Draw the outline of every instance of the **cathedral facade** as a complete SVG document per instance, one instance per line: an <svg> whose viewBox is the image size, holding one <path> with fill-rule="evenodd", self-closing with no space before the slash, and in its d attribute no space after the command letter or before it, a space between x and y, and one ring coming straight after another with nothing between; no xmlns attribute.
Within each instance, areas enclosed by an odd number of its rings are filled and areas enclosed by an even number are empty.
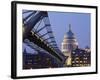
<svg viewBox="0 0 100 80"><path fill-rule="evenodd" d="M71 26L71 24L69 24L69 28L68 32L64 35L64 38L61 44L61 50L63 53L67 58L66 62L65 62L64 66L71 66L72 62L71 61L71 51L77 48L78 47L78 43L75 35L72 31Z"/></svg>

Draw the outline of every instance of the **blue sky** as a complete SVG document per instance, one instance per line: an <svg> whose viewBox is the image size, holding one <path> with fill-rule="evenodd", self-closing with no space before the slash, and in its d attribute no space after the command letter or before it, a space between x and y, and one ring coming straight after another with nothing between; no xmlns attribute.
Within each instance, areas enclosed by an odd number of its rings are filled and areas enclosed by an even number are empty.
<svg viewBox="0 0 100 80"><path fill-rule="evenodd" d="M91 18L89 13L72 13L68 12L64 13L60 12L48 12L49 18L52 28L53 31L57 42L58 46L61 47L61 43L63 39L64 35L65 33L66 35L66 31L67 32L69 27L68 27L70 23L71 25L72 30L76 37L79 44L80 49L81 48L85 48L83 47L88 46L90 47L90 25L91 27L90 22L90 18Z"/></svg>

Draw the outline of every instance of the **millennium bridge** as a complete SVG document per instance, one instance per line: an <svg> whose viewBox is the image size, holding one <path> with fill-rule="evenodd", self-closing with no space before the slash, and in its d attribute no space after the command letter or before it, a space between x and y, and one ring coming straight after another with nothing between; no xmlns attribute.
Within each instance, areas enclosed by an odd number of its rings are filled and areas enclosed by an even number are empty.
<svg viewBox="0 0 100 80"><path fill-rule="evenodd" d="M28 10L24 10L22 11L23 27L23 43L27 44L27 46L28 46L36 51L41 54L41 52L43 52L49 54L55 59L56 59L57 63L63 66L63 65L65 61L65 57L59 48L56 42L54 35L53 36L52 25L51 26L50 22L48 15L48 12L46 11L38 11Z"/></svg>

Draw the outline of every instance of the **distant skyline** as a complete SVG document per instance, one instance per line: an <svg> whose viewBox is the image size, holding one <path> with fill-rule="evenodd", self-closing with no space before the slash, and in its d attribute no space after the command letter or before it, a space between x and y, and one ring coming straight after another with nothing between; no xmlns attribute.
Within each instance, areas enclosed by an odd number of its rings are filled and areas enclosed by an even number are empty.
<svg viewBox="0 0 100 80"><path fill-rule="evenodd" d="M51 25L55 38L60 49L61 47L61 42L63 41L64 35L65 34L68 32L69 28L69 24L71 24L72 32L74 33L79 44L80 49L81 48L85 48L87 46L91 47L90 46L90 25L91 27L90 22L90 14L88 13L79 13L65 12L67 13L59 12L48 12L48 14Z"/></svg>

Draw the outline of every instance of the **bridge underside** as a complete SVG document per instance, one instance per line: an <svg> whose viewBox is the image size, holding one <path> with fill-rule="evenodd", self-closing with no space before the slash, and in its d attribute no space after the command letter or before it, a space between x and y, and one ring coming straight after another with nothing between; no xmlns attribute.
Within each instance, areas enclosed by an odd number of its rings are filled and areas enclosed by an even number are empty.
<svg viewBox="0 0 100 80"><path fill-rule="evenodd" d="M29 47L33 49L38 53L43 54L41 53L46 53L53 57L56 61L58 64L63 65L64 61L65 61L65 57L58 47L56 42L55 39L55 38L52 31L50 22L48 17L48 13L45 11L35 11L27 10L23 10L23 43L27 44Z"/></svg>

